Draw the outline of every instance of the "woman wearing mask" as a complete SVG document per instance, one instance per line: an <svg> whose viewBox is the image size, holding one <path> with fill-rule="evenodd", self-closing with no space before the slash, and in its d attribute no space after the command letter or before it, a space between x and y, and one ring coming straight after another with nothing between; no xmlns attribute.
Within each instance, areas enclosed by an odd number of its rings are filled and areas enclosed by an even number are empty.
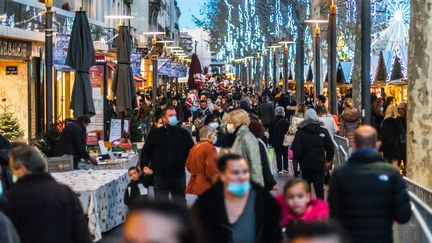
<svg viewBox="0 0 432 243"><path fill-rule="evenodd" d="M250 165L252 177L252 180L262 186L264 186L263 174L262 173L261 158L259 150L259 146L258 141L255 137L250 131L248 127L250 122L249 114L245 111L241 109L231 111L228 115L227 120L227 131L230 133L235 135L235 139L231 149L232 152L241 155L246 158Z"/></svg>
<svg viewBox="0 0 432 243"><path fill-rule="evenodd" d="M188 158L186 163L186 167L191 174L189 181L186 188L186 193L196 195L200 195L209 188L210 188L217 174L216 159L217 152L214 145L218 139L216 131L213 127L208 126L204 126L200 131L200 142L194 145L189 152Z"/></svg>
<svg viewBox="0 0 432 243"><path fill-rule="evenodd" d="M219 181L212 187L203 194L199 196L193 207L193 211L198 217L202 226L205 239L203 242L216 243L243 243L247 242L266 243L271 243L282 242L281 229L279 225L280 213L280 209L275 199L261 187L250 180L249 163L242 156L235 154L226 154L219 159L217 165L219 173Z"/></svg>
<svg viewBox="0 0 432 243"><path fill-rule="evenodd" d="M350 147L352 147L354 143L354 134L355 130L359 127L361 120L361 115L360 111L355 108L354 107L353 102L351 98L345 98L343 106L344 106L344 110L340 116L340 132L339 132L341 136L347 137L349 141Z"/></svg>
<svg viewBox="0 0 432 243"><path fill-rule="evenodd" d="M287 135L292 136L292 141L298 129L299 124L304 120L305 113L307 109L306 105L302 103L298 105L297 105L295 113L290 119L290 123ZM298 177L300 173L299 170L299 165L297 159L292 160L294 172L295 177Z"/></svg>
<svg viewBox="0 0 432 243"><path fill-rule="evenodd" d="M383 151L384 157L396 168L398 168L398 163L405 159L404 158L405 145L403 140L405 140L405 131L403 121L398 112L396 105L389 105L386 111L386 115L383 121L381 128L381 139L382 143L381 150Z"/></svg>

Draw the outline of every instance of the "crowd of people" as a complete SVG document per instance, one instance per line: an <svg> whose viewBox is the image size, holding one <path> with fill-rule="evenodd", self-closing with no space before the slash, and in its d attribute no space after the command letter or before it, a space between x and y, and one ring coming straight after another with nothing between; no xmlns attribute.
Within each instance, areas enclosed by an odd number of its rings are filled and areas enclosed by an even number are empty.
<svg viewBox="0 0 432 243"><path fill-rule="evenodd" d="M403 104L396 106L395 100L387 99L387 106L379 97L373 101L373 126L361 125L361 113L354 106L350 98L345 98L340 114L330 114L326 108L327 98L321 94L316 101L297 105L294 93L271 88L259 93L256 87L234 82L192 89L181 96L159 97L158 104L151 104L149 96L139 94L138 116L145 139L139 160L139 166L130 168L128 172L130 182L125 190L124 200L128 208L123 237L125 243L152 242L330 242L392 242L392 222L405 223L410 219L411 213L409 197L399 170L394 168L404 161L403 146L406 127ZM92 242L85 217L76 195L69 188L58 183L45 170L46 157L35 147L21 144L11 147L6 155L0 153L3 169L9 170L13 180L0 195L0 242ZM75 162L82 158L93 160L82 146L82 132L90 121L81 117L75 126L66 129L62 135L64 140L73 137L81 146L76 147L64 141L59 145L59 154L73 154ZM346 165L334 169L333 162L335 152L333 140L336 134L347 137L353 152ZM186 201L186 194L196 195L194 202ZM149 197L149 187L153 188L154 198ZM278 181L283 181L283 188L279 188ZM273 169L273 157L277 167Z"/></svg>

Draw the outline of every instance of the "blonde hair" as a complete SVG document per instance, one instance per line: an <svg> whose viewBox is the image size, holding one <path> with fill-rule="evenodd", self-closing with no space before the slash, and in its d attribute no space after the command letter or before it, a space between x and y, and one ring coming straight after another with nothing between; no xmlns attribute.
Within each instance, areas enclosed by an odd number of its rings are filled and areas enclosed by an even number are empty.
<svg viewBox="0 0 432 243"><path fill-rule="evenodd" d="M236 127L238 127L242 125L249 126L250 122L249 114L244 110L242 109L232 110L228 115L228 120Z"/></svg>
<svg viewBox="0 0 432 243"><path fill-rule="evenodd" d="M386 118L395 118L399 117L399 113L397 108L396 105L389 105L386 110L385 117Z"/></svg>
<svg viewBox="0 0 432 243"><path fill-rule="evenodd" d="M350 98L346 98L344 101L343 106L344 104L344 108L353 108L353 100Z"/></svg>

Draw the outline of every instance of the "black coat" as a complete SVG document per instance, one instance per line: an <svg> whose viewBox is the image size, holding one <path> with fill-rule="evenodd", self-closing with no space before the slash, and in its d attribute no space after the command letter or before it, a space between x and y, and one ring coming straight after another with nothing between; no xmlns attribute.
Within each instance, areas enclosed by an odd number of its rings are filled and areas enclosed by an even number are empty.
<svg viewBox="0 0 432 243"><path fill-rule="evenodd" d="M330 184L329 199L331 217L339 221L346 229L354 243L392 243L392 229L393 219L400 223L405 223L409 221L411 214L409 196L406 189L405 183L397 170L387 163L384 160L376 151L366 151L362 153L354 153L345 165L336 169L332 175Z"/></svg>
<svg viewBox="0 0 432 243"><path fill-rule="evenodd" d="M141 195L139 188L139 184L141 184L143 188L144 187L145 187L143 182L142 179L144 177L140 177L137 181L130 181L127 186L125 191L124 198L124 202L128 207L134 202L139 200L143 200L147 199L147 195Z"/></svg>
<svg viewBox="0 0 432 243"><path fill-rule="evenodd" d="M232 232L232 226L229 222L225 204L223 184L219 181L197 199L192 209L193 213L197 216L204 231L204 235L207 239L202 242L211 243L227 243L231 242ZM252 189L256 191L255 214L256 212L256 243L279 243L282 239L282 232L279 223L281 210L277 202L270 194L257 184L252 183Z"/></svg>
<svg viewBox="0 0 432 243"><path fill-rule="evenodd" d="M67 186L56 182L48 173L39 173L37 174L29 174L19 179L15 185L7 192L5 200L5 212L14 225L23 243L90 243L91 241L86 219L84 215L83 210L76 194Z"/></svg>
<svg viewBox="0 0 432 243"><path fill-rule="evenodd" d="M74 168L77 169L79 162L81 158L85 159L89 159L89 155L86 149L86 130L84 126L75 122L71 122L66 125L65 129L61 132L60 138L56 145L54 152L54 156L72 155L74 160Z"/></svg>
<svg viewBox="0 0 432 243"><path fill-rule="evenodd" d="M382 143L381 150L383 151L384 157L388 160L404 160L406 145L401 143L401 133L405 133L403 125L404 126L402 118L387 118L383 120L381 127L381 139Z"/></svg>
<svg viewBox="0 0 432 243"><path fill-rule="evenodd" d="M147 140L141 152L140 165L142 168L150 164L150 168L154 171L154 175L161 176L185 176L185 165L189 151L194 145L191 135L187 130L177 126L171 126L165 127L163 126L158 128L152 129L148 135Z"/></svg>
<svg viewBox="0 0 432 243"><path fill-rule="evenodd" d="M270 126L274 118L274 104L270 102L265 102L267 103L262 103L258 108L258 115L261 120L263 126L266 127Z"/></svg>
<svg viewBox="0 0 432 243"><path fill-rule="evenodd" d="M259 138L259 143L261 162L262 170L264 181L264 188L269 191L273 189L273 186L277 184L271 172L270 166L270 162L268 158L267 149L264 143L265 142L260 139Z"/></svg>
<svg viewBox="0 0 432 243"><path fill-rule="evenodd" d="M270 127L269 131L270 137L270 142L275 149L281 149L284 147L283 144L285 135L288 131L290 124L288 120L283 117L279 116L277 116Z"/></svg>
<svg viewBox="0 0 432 243"><path fill-rule="evenodd" d="M294 155L294 159L298 160L301 166L301 170L320 170L324 171L324 164L325 160L331 161L334 156L334 146L331 138L327 130L318 124L311 123L301 128L302 122L296 132L292 147Z"/></svg>

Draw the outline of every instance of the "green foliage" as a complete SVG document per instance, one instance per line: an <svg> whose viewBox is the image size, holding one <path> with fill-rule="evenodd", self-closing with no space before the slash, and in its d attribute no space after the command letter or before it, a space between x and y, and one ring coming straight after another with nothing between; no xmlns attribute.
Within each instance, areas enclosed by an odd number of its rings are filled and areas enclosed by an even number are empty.
<svg viewBox="0 0 432 243"><path fill-rule="evenodd" d="M137 111L134 111L131 116L131 132L130 136L131 142L141 142L143 137L143 135L141 129L139 128L140 126L140 120L139 120L137 115Z"/></svg>
<svg viewBox="0 0 432 243"><path fill-rule="evenodd" d="M61 132L58 128L54 126L51 130L42 135L38 136L35 144L34 145L43 153L48 157L52 157L56 145L60 138Z"/></svg>
<svg viewBox="0 0 432 243"><path fill-rule="evenodd" d="M6 104L4 99L2 105L0 105L1 114L0 112L0 134L4 136L9 140L14 140L24 135L24 131L21 128L17 117L15 117L13 113L9 110L9 106Z"/></svg>

